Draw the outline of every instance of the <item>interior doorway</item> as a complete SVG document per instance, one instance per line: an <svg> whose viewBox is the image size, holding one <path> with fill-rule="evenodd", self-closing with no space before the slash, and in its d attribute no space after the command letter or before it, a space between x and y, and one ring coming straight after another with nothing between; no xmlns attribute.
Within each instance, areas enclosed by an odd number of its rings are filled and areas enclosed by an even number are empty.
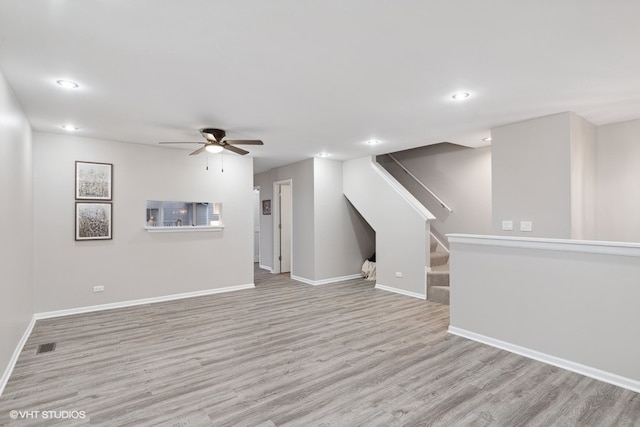
<svg viewBox="0 0 640 427"><path fill-rule="evenodd" d="M277 274L284 273L290 273L292 269L292 179L274 182L274 197L272 209L273 212L274 248L273 273Z"/></svg>
<svg viewBox="0 0 640 427"><path fill-rule="evenodd" d="M254 263L261 264L260 253L260 216L261 212L260 191L260 187L256 186L254 189L254 220L253 224L254 228Z"/></svg>

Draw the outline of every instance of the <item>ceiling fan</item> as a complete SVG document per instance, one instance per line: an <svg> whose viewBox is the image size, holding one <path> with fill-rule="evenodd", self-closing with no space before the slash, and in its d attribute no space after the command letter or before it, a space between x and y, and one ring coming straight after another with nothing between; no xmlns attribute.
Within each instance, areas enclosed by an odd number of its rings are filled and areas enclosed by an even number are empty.
<svg viewBox="0 0 640 427"><path fill-rule="evenodd" d="M191 155L195 155L205 151L212 153L218 153L225 149L244 156L250 152L234 146L235 145L263 145L262 140L224 140L226 133L224 130L212 128L205 128L200 130L200 132L206 141L204 142L159 142L159 144L203 144L205 145L189 154Z"/></svg>

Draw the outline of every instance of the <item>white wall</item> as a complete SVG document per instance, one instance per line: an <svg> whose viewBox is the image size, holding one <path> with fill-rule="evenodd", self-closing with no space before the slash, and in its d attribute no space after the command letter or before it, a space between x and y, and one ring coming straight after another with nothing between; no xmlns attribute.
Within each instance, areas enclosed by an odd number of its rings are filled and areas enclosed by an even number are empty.
<svg viewBox="0 0 640 427"><path fill-rule="evenodd" d="M570 114L570 130L571 134L570 145L571 161L570 165L571 175L571 238L592 240L596 238L596 161L597 157L596 144L596 127L592 124L574 113Z"/></svg>
<svg viewBox="0 0 640 427"><path fill-rule="evenodd" d="M519 237L451 235L450 239L451 249L451 315L450 324L453 332L494 345L627 387L631 386L640 392L640 343L637 339L640 313L637 306L640 299L640 245L579 242L575 240L526 239Z"/></svg>
<svg viewBox="0 0 640 427"><path fill-rule="evenodd" d="M571 238L571 206L570 113L562 113L492 128L492 224L493 234L531 237L536 236L562 238ZM522 220L533 222L533 232L521 232L519 225ZM502 231L502 220L512 220L514 224L514 231Z"/></svg>
<svg viewBox="0 0 640 427"><path fill-rule="evenodd" d="M35 312L45 312L242 285L253 284L253 206L252 159L226 154L224 174L216 165L220 155L213 156L207 172L204 156L188 156L186 151L158 147L42 133L34 133L35 205ZM75 242L74 237L74 164L76 160L114 163L113 240ZM225 230L220 232L151 233L144 230L146 200L172 200L221 202ZM92 293L93 285L104 285L104 293Z"/></svg>
<svg viewBox="0 0 640 427"><path fill-rule="evenodd" d="M596 234L598 239L605 240L628 242L640 242L640 199L639 195L640 181L640 120L623 122L597 127L597 227Z"/></svg>
<svg viewBox="0 0 640 427"><path fill-rule="evenodd" d="M491 147L486 147L473 149L448 143L444 143L393 153L393 156L453 209L452 213L445 209L412 178L387 156L378 156L378 161L437 218L431 222L431 229L446 245L446 240L442 237L450 233L468 233L487 234L491 233L492 216L491 177Z"/></svg>
<svg viewBox="0 0 640 427"><path fill-rule="evenodd" d="M430 213L403 188L380 166L376 166L370 157L366 157L343 162L343 187L345 195L373 228L376 234L376 260L377 286L415 297L426 298L426 277L425 266L428 266L428 238ZM396 272L402 273L402 277L396 277Z"/></svg>
<svg viewBox="0 0 640 427"><path fill-rule="evenodd" d="M5 372L0 383L0 394L7 379L5 370L12 358L13 353L30 323L33 313L33 261L34 245L33 218L32 135L30 126L3 75L0 72L0 198L2 202L3 217L0 223L0 270L1 274L0 297L0 372Z"/></svg>
<svg viewBox="0 0 640 427"><path fill-rule="evenodd" d="M359 274L364 260L372 255L375 250L375 235L372 229L356 211L343 194L343 169L342 162L332 160L315 158L314 163L314 224L315 242L315 280L324 280L352 275Z"/></svg>

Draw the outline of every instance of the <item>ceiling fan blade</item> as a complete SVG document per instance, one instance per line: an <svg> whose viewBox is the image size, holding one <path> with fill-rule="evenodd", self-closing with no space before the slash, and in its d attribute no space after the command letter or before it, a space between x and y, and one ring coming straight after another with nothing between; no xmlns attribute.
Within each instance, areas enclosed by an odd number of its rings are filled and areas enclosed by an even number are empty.
<svg viewBox="0 0 640 427"><path fill-rule="evenodd" d="M204 142L192 142L182 141L178 141L176 142L160 142L157 144L204 144Z"/></svg>
<svg viewBox="0 0 640 427"><path fill-rule="evenodd" d="M224 142L229 143L227 144L246 145L264 145L264 143L260 140L225 140Z"/></svg>
<svg viewBox="0 0 640 427"><path fill-rule="evenodd" d="M204 151L206 147L207 146L204 146L200 148L189 154L191 155L195 155L200 153Z"/></svg>
<svg viewBox="0 0 640 427"><path fill-rule="evenodd" d="M223 148L241 155L245 155L249 153L249 152L240 148L227 144L225 144L224 146L223 144Z"/></svg>

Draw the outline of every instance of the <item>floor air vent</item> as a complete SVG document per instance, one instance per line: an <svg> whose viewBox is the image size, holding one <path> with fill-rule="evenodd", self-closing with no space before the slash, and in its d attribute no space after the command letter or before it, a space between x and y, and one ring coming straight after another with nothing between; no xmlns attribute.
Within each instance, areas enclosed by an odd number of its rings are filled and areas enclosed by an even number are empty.
<svg viewBox="0 0 640 427"><path fill-rule="evenodd" d="M38 349L36 354L51 352L55 350L56 344L57 343L45 343L47 344L42 344L38 346Z"/></svg>

